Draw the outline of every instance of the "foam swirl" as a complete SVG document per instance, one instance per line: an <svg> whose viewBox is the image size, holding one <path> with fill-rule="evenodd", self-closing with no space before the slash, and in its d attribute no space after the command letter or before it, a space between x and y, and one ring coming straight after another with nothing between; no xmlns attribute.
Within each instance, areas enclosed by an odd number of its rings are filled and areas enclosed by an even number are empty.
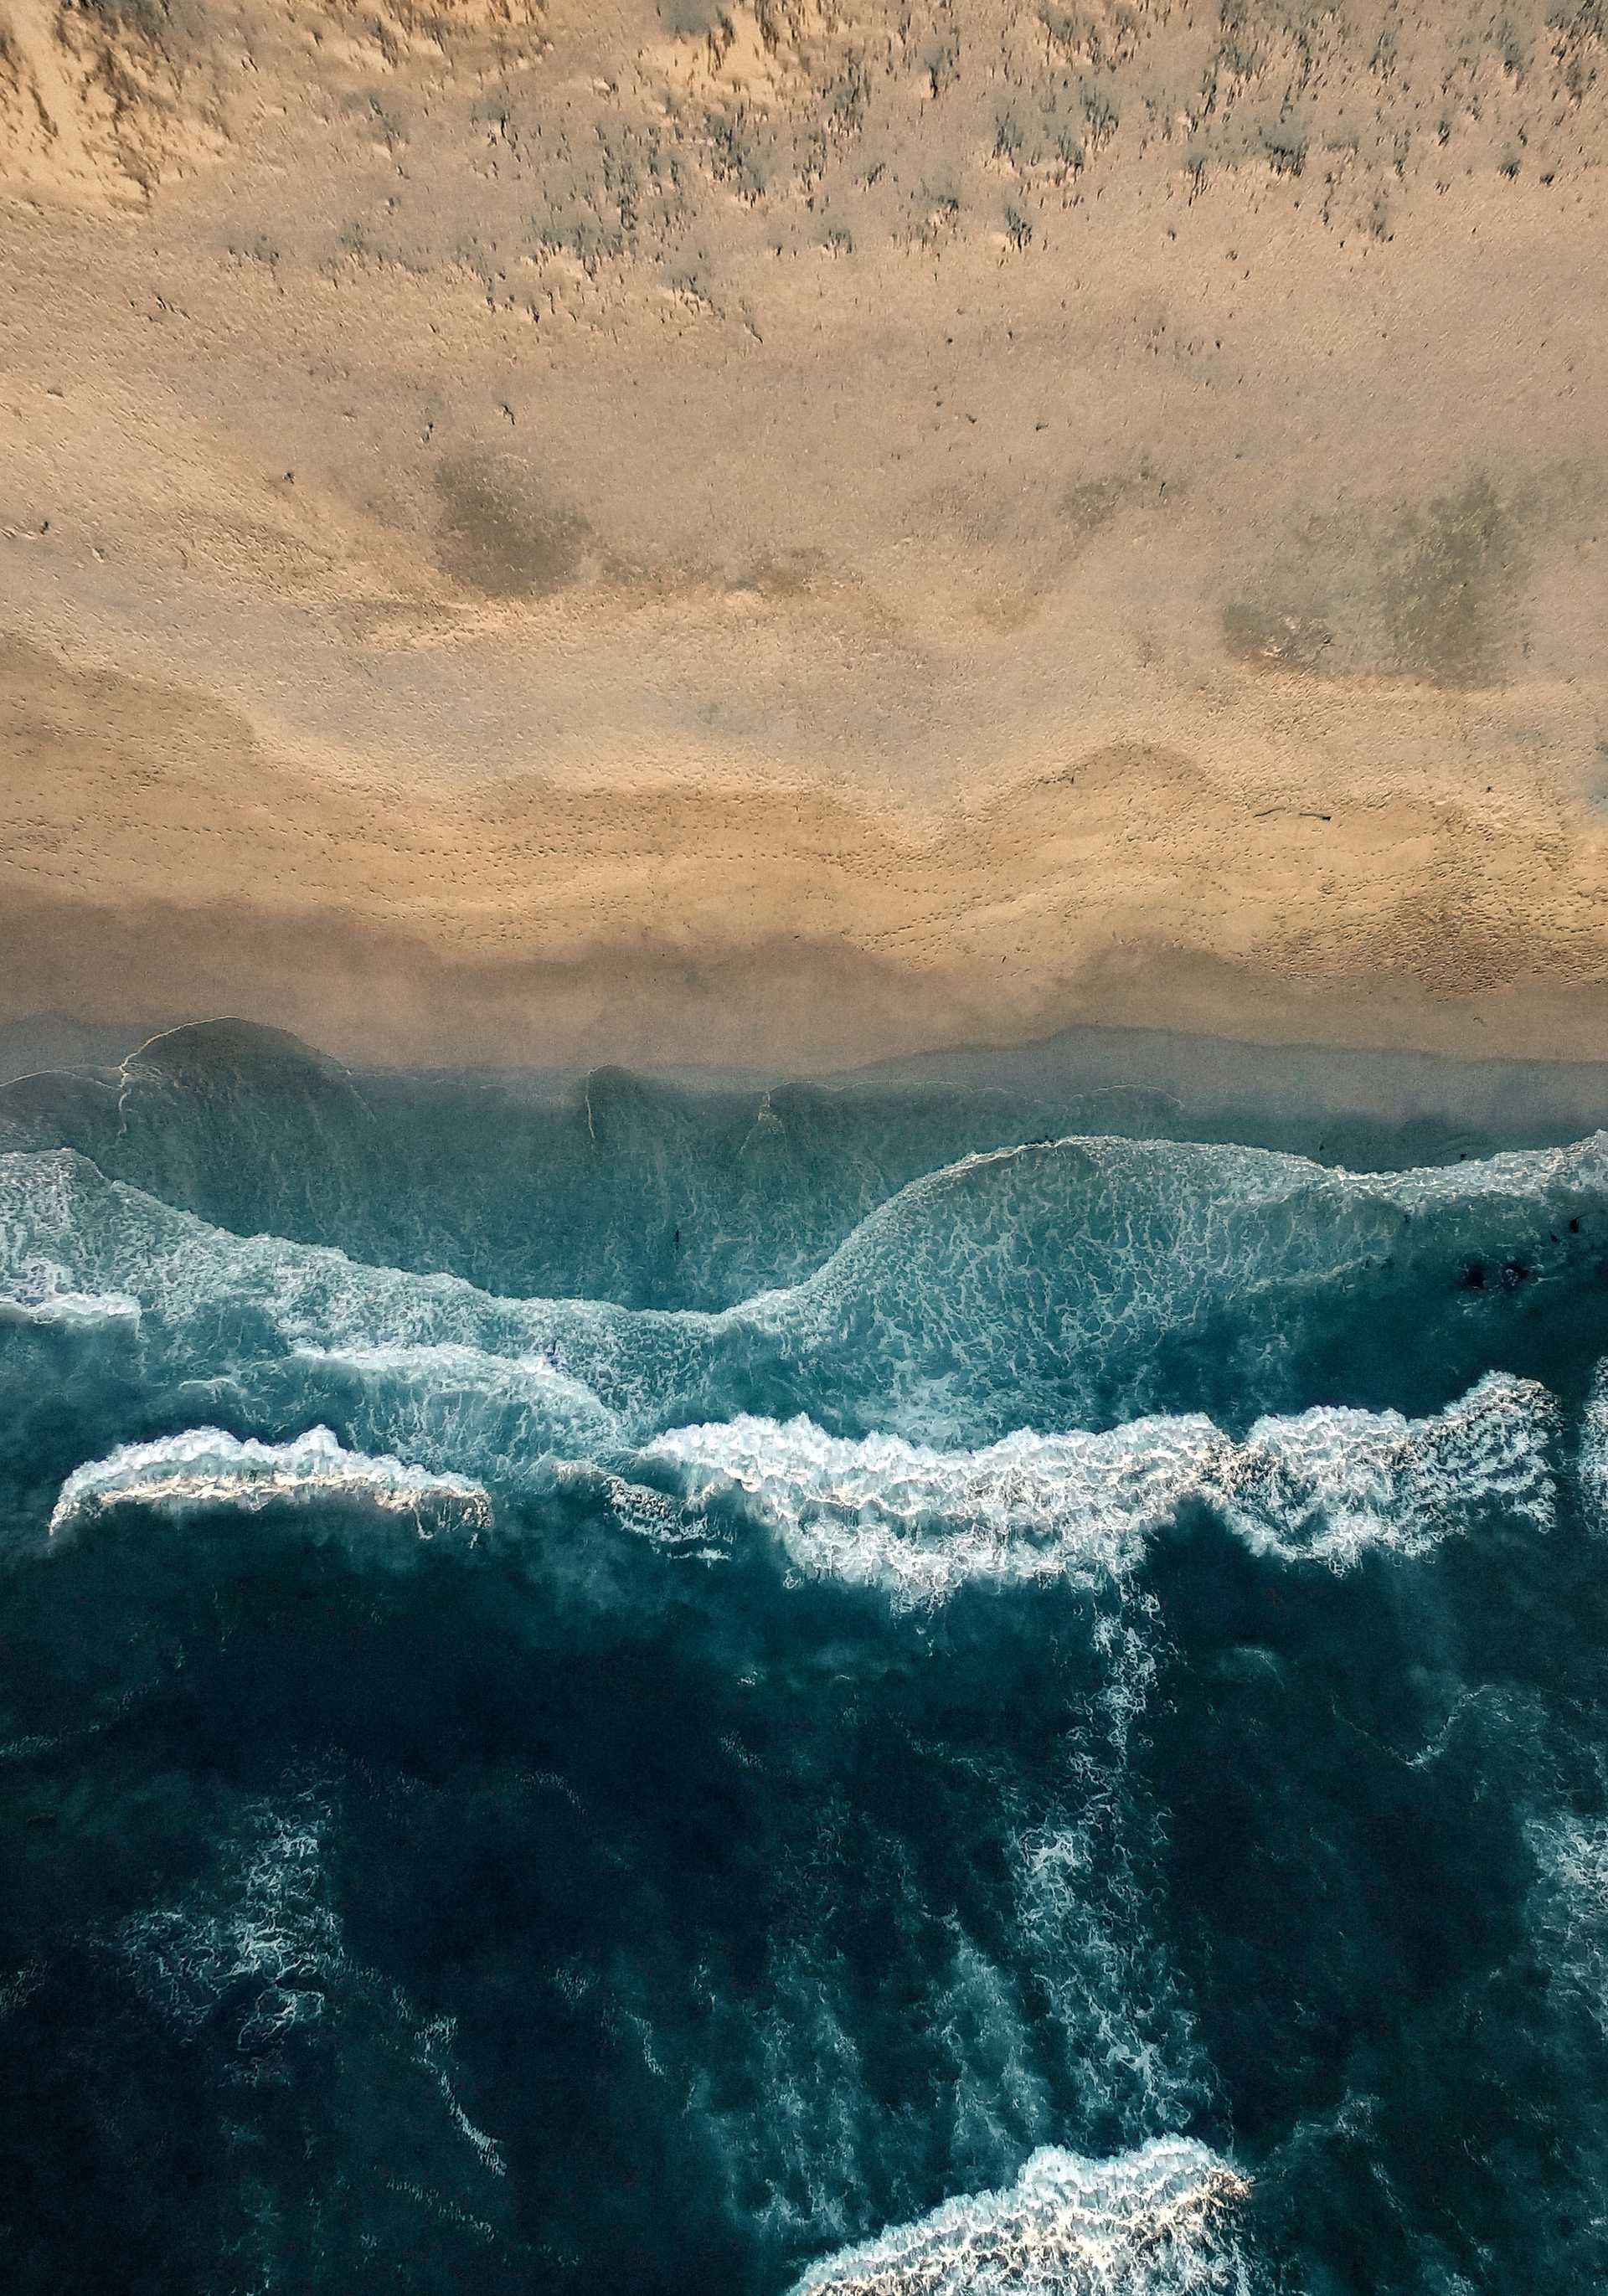
<svg viewBox="0 0 1608 2296"><path fill-rule="evenodd" d="M1544 1279L1596 1290L1596 1246L1584 1232L1608 1210L1608 1139L1438 1170L1358 1177L1264 1151L1079 1139L971 1158L901 1189L804 1283L718 1312L628 1308L595 1300L508 1300L455 1278L357 1264L332 1248L229 1234L102 1175L70 1151L0 1155L0 1267L49 1259L62 1292L127 1298L139 1305L152 1377L212 1376L296 1349L344 1352L459 1348L515 1362L545 1359L588 1389L631 1442L691 1419L806 1410L822 1424L959 1446L987 1444L1021 1425L1049 1429L1196 1408L1296 1408L1333 1376L1316 1368L1365 1303L1371 1320L1404 1316L1470 1379L1491 1363L1504 1286Z"/></svg>

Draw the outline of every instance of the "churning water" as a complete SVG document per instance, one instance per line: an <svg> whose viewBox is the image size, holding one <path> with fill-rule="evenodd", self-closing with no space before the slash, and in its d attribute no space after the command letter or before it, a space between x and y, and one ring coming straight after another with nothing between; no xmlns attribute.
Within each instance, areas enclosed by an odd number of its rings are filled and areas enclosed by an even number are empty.
<svg viewBox="0 0 1608 2296"><path fill-rule="evenodd" d="M679 1095L613 1075L544 1103L458 1080L362 1080L261 1033L202 1029L161 1041L120 1071L35 1078L0 1091L0 2277L9 2291L767 2296L1157 2296L1181 2290L1440 2296L1608 2285L1608 1140L1366 1176L1252 1147L1034 1131L1033 1112L989 1093Z"/></svg>

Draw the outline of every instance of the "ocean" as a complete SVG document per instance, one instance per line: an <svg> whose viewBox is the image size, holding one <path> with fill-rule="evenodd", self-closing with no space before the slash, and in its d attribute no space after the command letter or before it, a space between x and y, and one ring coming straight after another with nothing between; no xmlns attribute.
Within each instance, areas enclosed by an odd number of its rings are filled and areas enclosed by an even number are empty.
<svg viewBox="0 0 1608 2296"><path fill-rule="evenodd" d="M1059 1097L1036 1082L884 1077L851 1087L357 1075L275 1033L223 1023L160 1037L119 1067L53 1071L0 1086L0 2284L18 2296L1462 2296L1608 2286L1608 1134L1520 1144L1284 1107L1273 1145L1144 1083Z"/></svg>

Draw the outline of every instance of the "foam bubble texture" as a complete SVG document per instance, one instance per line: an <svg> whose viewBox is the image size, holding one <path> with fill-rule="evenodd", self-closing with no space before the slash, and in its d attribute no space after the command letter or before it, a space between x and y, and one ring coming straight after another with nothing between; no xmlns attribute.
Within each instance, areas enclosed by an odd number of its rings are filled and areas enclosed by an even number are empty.
<svg viewBox="0 0 1608 2296"><path fill-rule="evenodd" d="M489 1520L489 1499L481 1486L459 1474L436 1474L391 1457L373 1457L344 1449L328 1429L319 1427L284 1444L241 1439L216 1428L199 1428L147 1443L127 1445L72 1472L63 1485L50 1522L54 1535L115 1505L139 1504L177 1512L231 1507L256 1513L273 1505L334 1501L410 1518L423 1536L442 1528L479 1529Z"/></svg>
<svg viewBox="0 0 1608 2296"><path fill-rule="evenodd" d="M1011 2188L955 2199L917 2222L890 2230L814 2266L796 2284L792 2296L1169 2296L1185 2291L1248 2292L1252 2284L1248 2263L1232 2237L1232 2218L1249 2187L1226 2162L1196 2143L1162 2138L1113 2161L1099 2162L1050 2147L1035 2152Z"/></svg>
<svg viewBox="0 0 1608 2296"><path fill-rule="evenodd" d="M1103 1433L1015 1434L978 1451L944 1452L886 1435L854 1440L828 1436L805 1417L781 1424L751 1417L676 1430L644 1448L642 1460L675 1472L694 1513L734 1494L774 1530L800 1572L883 1589L903 1606L939 1603L964 1583L1024 1584L1050 1579L1096 1581L1124 1571L1141 1557L1144 1542L1193 1498L1211 1506L1256 1550L1341 1570L1374 1546L1415 1554L1437 1542L1481 1504L1498 1503L1539 1529L1550 1527L1555 1505L1549 1444L1555 1406L1536 1383L1492 1374L1440 1414L1421 1420L1324 1406L1285 1420L1264 1418L1237 1444L1202 1415L1142 1420Z"/></svg>
<svg viewBox="0 0 1608 2296"><path fill-rule="evenodd" d="M233 1371L243 1357L292 1351L458 1348L514 1361L545 1359L588 1389L633 1440L686 1420L802 1403L822 1423L957 1445L989 1443L1015 1426L1066 1427L1186 1404L1225 1369L1201 1332L1233 1333L1232 1392L1274 1408L1300 1399L1303 1332L1320 1340L1361 1284L1371 1300L1423 1300L1455 1334L1473 1309L1456 1278L1471 1253L1534 1274L1571 1269L1570 1218L1608 1202L1608 1148L1602 1135L1577 1146L1436 1170L1359 1177L1259 1151L1108 1140L1069 1141L968 1159L901 1189L804 1283L719 1312L626 1308L596 1300L516 1300L491 1296L456 1278L357 1264L334 1249L229 1234L102 1175L70 1151L0 1156L0 1267L50 1259L62 1292L133 1299L144 1312L152 1370L171 1379ZM1187 1366L1160 1369L1167 1342L1194 1333Z"/></svg>

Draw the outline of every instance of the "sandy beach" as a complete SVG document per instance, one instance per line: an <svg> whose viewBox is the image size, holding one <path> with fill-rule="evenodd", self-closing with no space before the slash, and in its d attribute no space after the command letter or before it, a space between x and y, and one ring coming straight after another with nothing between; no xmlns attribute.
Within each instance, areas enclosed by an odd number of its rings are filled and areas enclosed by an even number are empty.
<svg viewBox="0 0 1608 2296"><path fill-rule="evenodd" d="M225 1012L291 1029L349 1060L718 1062L815 1070L1100 1023L1486 1056L1599 1060L1608 1053L1608 221L1603 168L1608 46L1591 11L1522 10L1480 28L1444 12L1126 9L652 5L86 9L0 0L0 1021L43 1012L146 1027Z"/></svg>

